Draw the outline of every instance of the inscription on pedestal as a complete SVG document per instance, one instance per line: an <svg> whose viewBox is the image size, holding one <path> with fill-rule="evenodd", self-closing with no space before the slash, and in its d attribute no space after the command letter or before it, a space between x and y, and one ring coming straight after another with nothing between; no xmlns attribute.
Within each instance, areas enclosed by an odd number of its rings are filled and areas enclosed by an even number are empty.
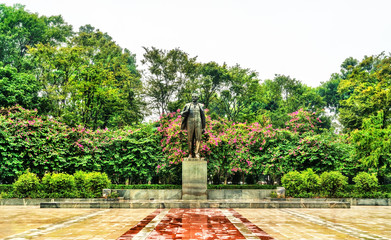
<svg viewBox="0 0 391 240"><path fill-rule="evenodd" d="M185 158L182 164L182 200L207 200L207 162L202 159L196 158Z"/></svg>

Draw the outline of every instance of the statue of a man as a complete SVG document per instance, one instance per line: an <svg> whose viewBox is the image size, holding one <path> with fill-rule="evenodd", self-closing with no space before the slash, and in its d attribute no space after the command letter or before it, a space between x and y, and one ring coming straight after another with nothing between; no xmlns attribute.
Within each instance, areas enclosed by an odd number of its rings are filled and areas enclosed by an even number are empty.
<svg viewBox="0 0 391 240"><path fill-rule="evenodd" d="M192 102L185 105L185 106L181 113L182 119L181 130L187 130L188 138L187 143L188 141L189 158L195 157L200 159L200 149L202 133L204 132L205 128L205 116L202 104L198 103L198 96L195 92L192 95Z"/></svg>

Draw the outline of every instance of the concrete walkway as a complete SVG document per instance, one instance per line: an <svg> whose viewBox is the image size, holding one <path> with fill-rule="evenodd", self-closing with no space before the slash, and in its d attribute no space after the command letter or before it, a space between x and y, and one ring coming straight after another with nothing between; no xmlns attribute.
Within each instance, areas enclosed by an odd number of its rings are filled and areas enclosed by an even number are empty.
<svg viewBox="0 0 391 240"><path fill-rule="evenodd" d="M34 206L0 206L0 239L113 239L267 239L391 239L391 207L359 207L353 206L349 209L195 209L59 209L44 209Z"/></svg>

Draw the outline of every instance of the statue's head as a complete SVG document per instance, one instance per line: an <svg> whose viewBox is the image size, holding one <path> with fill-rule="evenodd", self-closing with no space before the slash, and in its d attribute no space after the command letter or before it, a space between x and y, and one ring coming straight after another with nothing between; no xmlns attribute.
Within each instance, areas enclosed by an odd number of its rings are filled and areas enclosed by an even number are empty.
<svg viewBox="0 0 391 240"><path fill-rule="evenodd" d="M193 94L192 92L192 98L193 102L197 101L199 99L199 95L198 94L194 92Z"/></svg>

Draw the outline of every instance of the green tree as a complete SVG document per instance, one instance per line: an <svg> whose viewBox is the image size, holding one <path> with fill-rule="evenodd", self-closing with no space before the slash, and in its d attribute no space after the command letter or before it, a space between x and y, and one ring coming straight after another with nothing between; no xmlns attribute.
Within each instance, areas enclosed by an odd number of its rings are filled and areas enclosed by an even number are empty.
<svg viewBox="0 0 391 240"><path fill-rule="evenodd" d="M264 89L264 94L266 101L264 109L267 110L272 122L275 127L285 127L285 122L289 119L287 114L302 108L302 109L314 112L320 112L324 108L325 104L321 96L317 93L316 89L312 88L289 76L281 75L276 75L273 80L267 80L261 85ZM328 128L330 121L326 116L322 116L323 127Z"/></svg>
<svg viewBox="0 0 391 240"><path fill-rule="evenodd" d="M19 69L25 67L26 60L23 58L26 54L29 46L34 46L39 43L57 45L66 41L66 39L72 35L72 27L65 22L61 16L52 16L48 17L39 15L35 13L31 13L25 10L23 5L17 4L12 7L7 6L4 4L0 4L0 60L6 64L9 64Z"/></svg>
<svg viewBox="0 0 391 240"><path fill-rule="evenodd" d="M136 62L135 55L131 54L129 50L123 49L115 43L109 35L100 31L89 25L81 27L79 33L74 37L72 41L76 46L80 46L86 50L86 56L89 62L83 66L82 79L89 81L91 83L84 85L78 96L84 98L84 116L85 122L94 121L94 129L98 126L120 126L139 123L143 118L143 109L145 104L140 95L142 88L141 76L136 68ZM75 82L76 86L81 81ZM102 73L96 74L100 71ZM100 85L98 87L93 85Z"/></svg>
<svg viewBox="0 0 391 240"><path fill-rule="evenodd" d="M350 131L354 129L360 129L363 125L363 119L375 115L379 111L383 111L383 123L382 128L385 128L389 125L391 116L391 110L389 106L391 105L391 93L390 88L391 84L390 80L391 76L391 57L382 53L381 55L366 57L357 65L353 69L346 79L341 80L338 91L342 95L347 97L340 101L341 108L339 117L341 122L345 128L345 131Z"/></svg>
<svg viewBox="0 0 391 240"><path fill-rule="evenodd" d="M353 68L358 64L357 60L351 57L349 57L341 64L341 68L340 73L333 73L329 81L323 82L321 86L317 88L318 93L323 98L326 103L326 106L333 112L338 113L340 106L340 101L347 98L350 93L346 92L344 96L338 93L338 87L342 79L347 79L352 72Z"/></svg>
<svg viewBox="0 0 391 240"><path fill-rule="evenodd" d="M391 126L384 128L384 115L383 111L379 111L377 115L369 117L364 119L362 129L356 129L350 133L355 152L355 156L358 160L362 162L366 170L371 172L375 172L379 178L380 182L384 183L384 179L387 174L391 173L390 167L391 165Z"/></svg>
<svg viewBox="0 0 391 240"><path fill-rule="evenodd" d="M171 112L183 107L187 99L186 96L190 97L191 92L198 88L198 84L196 80L197 70L196 57L190 58L187 53L184 52L178 48L167 51L152 47L151 49L144 47L145 52L143 56L142 64L146 65L147 69L144 77L146 85L145 94L149 100L150 108L157 110L159 114Z"/></svg>
<svg viewBox="0 0 391 240"><path fill-rule="evenodd" d="M246 108L254 101L256 96L260 96L257 93L260 89L259 81L257 77L257 73L249 69L241 68L239 64L229 68L228 71L228 77L227 81L223 84L221 93L217 102L216 111L219 115L225 117L231 121L241 121L246 113Z"/></svg>
<svg viewBox="0 0 391 240"><path fill-rule="evenodd" d="M128 50L120 48L108 35L97 30L88 24L80 28L80 32L74 37L68 46L60 47L38 44L36 48L31 48L30 52L34 59L36 66L35 71L38 79L44 86L42 92L50 101L50 105L47 110L49 114L60 117L66 122L72 126L80 124L93 128L113 127L139 123L143 118L143 102L140 96L142 86L139 74L136 69L135 58Z"/></svg>
<svg viewBox="0 0 391 240"><path fill-rule="evenodd" d="M29 53L33 58L35 69L34 71L35 77L42 87L40 90L40 96L48 100L46 105L41 107L43 113L58 117L64 115L70 104L70 98L72 95L72 90L69 83L80 74L81 66L88 60L82 55L85 55L83 48L77 47L67 47L69 46L59 47L53 46L46 44L38 44L33 48L29 48Z"/></svg>
<svg viewBox="0 0 391 240"><path fill-rule="evenodd" d="M220 91L224 84L228 82L230 78L228 67L225 63L221 66L214 62L208 62L200 66L200 80L201 78L200 85L201 92L200 101L204 104L204 108L208 109L212 102L216 101L218 95L216 94Z"/></svg>
<svg viewBox="0 0 391 240"><path fill-rule="evenodd" d="M18 73L16 68L12 67L8 65L4 67L0 65L0 107L9 107L18 104L26 108L33 109L39 107L41 99L37 96L40 89L40 85L38 83L35 79L33 75L25 73Z"/></svg>

